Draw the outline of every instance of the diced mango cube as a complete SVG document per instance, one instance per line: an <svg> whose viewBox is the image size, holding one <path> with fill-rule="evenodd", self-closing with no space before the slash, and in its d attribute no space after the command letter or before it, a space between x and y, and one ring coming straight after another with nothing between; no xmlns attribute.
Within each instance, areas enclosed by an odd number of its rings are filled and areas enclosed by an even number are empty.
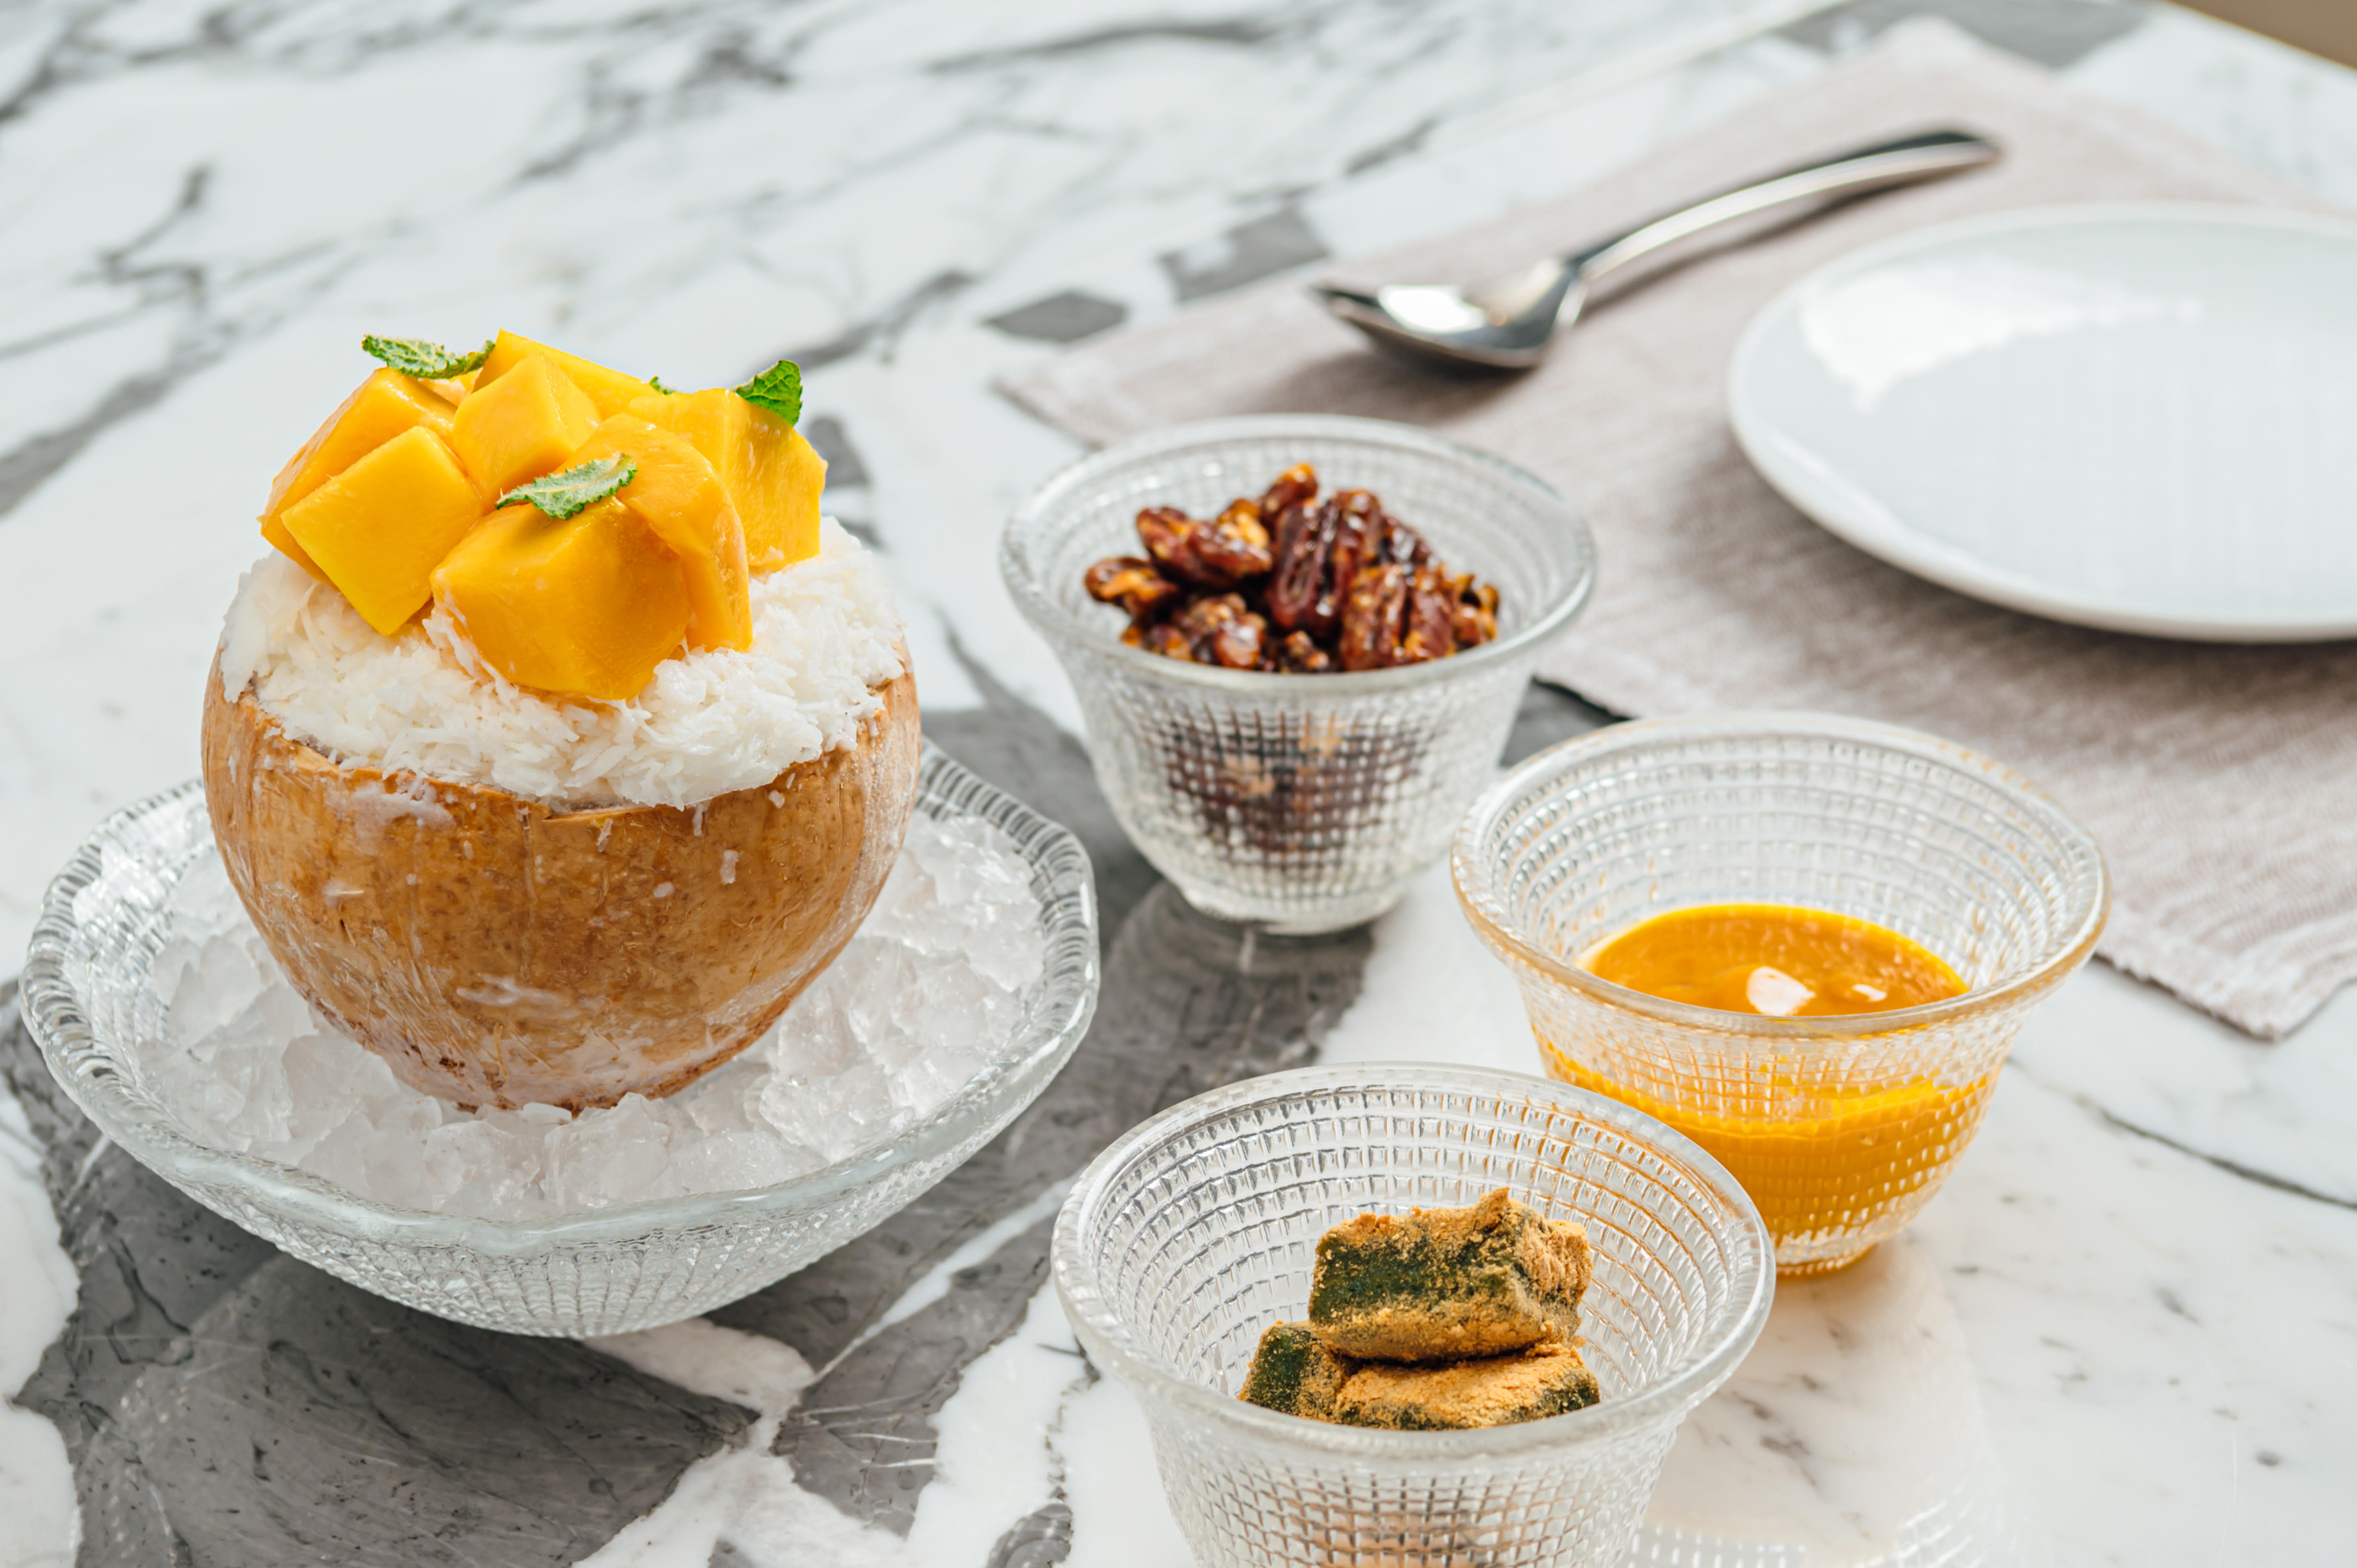
<svg viewBox="0 0 2357 1568"><path fill-rule="evenodd" d="M780 418L726 390L716 389L690 394L657 394L633 402L630 413L686 437L711 464L727 491L743 529L748 570L760 575L816 555L825 464L801 434Z"/></svg>
<svg viewBox="0 0 2357 1568"><path fill-rule="evenodd" d="M453 403L425 383L385 367L373 372L329 416L275 477L260 523L264 539L323 582L328 575L294 538L282 519L285 511L389 439L420 424L447 436L456 410Z"/></svg>
<svg viewBox="0 0 2357 1568"><path fill-rule="evenodd" d="M425 602L436 564L481 520L488 505L439 434L418 424L384 442L283 511L283 524L326 579L341 591L371 627L388 637L398 631Z"/></svg>
<svg viewBox="0 0 2357 1568"><path fill-rule="evenodd" d="M592 401L544 355L530 355L496 381L481 384L458 405L451 428L451 445L486 495L493 499L518 485L561 468L598 422Z"/></svg>
<svg viewBox="0 0 2357 1568"><path fill-rule="evenodd" d="M475 386L486 389L528 356L543 355L589 397L600 420L626 411L635 399L654 393L651 383L574 355L567 354L511 333L500 331L476 376Z"/></svg>
<svg viewBox="0 0 2357 1568"><path fill-rule="evenodd" d="M634 476L614 497L648 524L679 561L692 608L686 640L693 649L749 649L752 632L744 543L739 521L711 465L684 438L630 414L608 418L569 460L572 465L624 454L637 465Z"/></svg>
<svg viewBox="0 0 2357 1568"><path fill-rule="evenodd" d="M691 613L680 563L637 515L610 497L566 521L554 520L529 504L499 510L452 551L433 574L433 593L489 664L512 682L553 693L613 701L626 700L642 690L662 660L679 652Z"/></svg>

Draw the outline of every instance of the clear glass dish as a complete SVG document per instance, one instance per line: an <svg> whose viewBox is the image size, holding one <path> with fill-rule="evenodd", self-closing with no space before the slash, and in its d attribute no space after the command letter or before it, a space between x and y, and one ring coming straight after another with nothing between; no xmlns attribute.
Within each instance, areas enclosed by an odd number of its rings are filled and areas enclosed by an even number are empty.
<svg viewBox="0 0 2357 1568"><path fill-rule="evenodd" d="M2109 909L2107 875L2093 838L2037 787L2004 766L1942 739L1859 720L1807 714L1731 714L1619 725L1547 750L1507 773L1475 806L1456 841L1451 865L1460 901L1478 935L1513 971L1549 1073L1627 1101L1690 1135L1733 1171L1760 1206L1787 1273L1838 1269L1906 1225L1935 1192L1978 1127L2008 1048L2030 1010L2090 957ZM1862 918L1910 939L1946 961L1969 988L1945 1002L1849 1016L1770 1017L1691 1006L1613 984L1584 968L1584 955L1630 926L1672 909L1720 903L1785 904Z"/></svg>
<svg viewBox="0 0 2357 1568"><path fill-rule="evenodd" d="M888 1141L789 1183L761 1190L666 1198L534 1222L504 1222L404 1209L358 1198L306 1172L194 1142L139 1077L131 1042L161 1027L162 1003L147 979L169 928L170 892L199 857L215 853L200 784L193 782L121 811L95 831L48 889L22 976L24 1015L53 1074L100 1130L190 1197L295 1255L374 1293L450 1319L510 1332L580 1337L619 1333L693 1316L764 1286L880 1223L968 1158L1036 1098L1072 1053L1093 1014L1099 978L1095 903L1087 854L1071 834L928 747L915 808L937 819L981 817L1010 834L1031 866L1047 950L1042 976L1027 995L1024 1020L994 1061L961 1091Z"/></svg>
<svg viewBox="0 0 2357 1568"><path fill-rule="evenodd" d="M1404 425L1340 416L1271 415L1194 423L1109 447L1050 478L1015 514L1005 534L1000 564L1016 603L1055 647L1080 699L1094 771L1118 821L1146 858L1203 912L1292 934L1338 929L1369 920L1396 903L1414 876L1441 855L1464 809L1490 780L1536 659L1582 607L1595 577L1594 544L1580 517L1545 484L1509 464ZM1325 492L1353 487L1375 490L1390 511L1420 531L1454 571L1472 571L1500 589L1499 637L1473 650L1423 664L1356 673L1291 675L1233 671L1169 660L1121 643L1125 617L1085 595L1082 572L1103 556L1139 553L1135 517L1145 505L1173 505L1209 517L1240 495L1258 495L1287 466L1314 464Z"/></svg>
<svg viewBox="0 0 2357 1568"><path fill-rule="evenodd" d="M1060 1300L1091 1360L1133 1391L1146 1414L1170 1506L1199 1561L1207 1564L1569 1565L1622 1562L1680 1423L1735 1369L1765 1323L1775 1284L1769 1239L1749 1197L1715 1159L1671 1129L1614 1101L1532 1076L1406 1063L1311 1068L1254 1079L1189 1100L1116 1140L1084 1173L1059 1217L1050 1256ZM1603 1387L1603 1402L1566 1415L1487 1430L1432 1433L1380 1431L1301 1420L1243 1403L1236 1396L1260 1334L1270 1323L1306 1315L1315 1244L1327 1228L1364 1211L1469 1204L1500 1185L1550 1216L1584 1221L1595 1251L1595 1278L1582 1304L1583 1354Z"/></svg>

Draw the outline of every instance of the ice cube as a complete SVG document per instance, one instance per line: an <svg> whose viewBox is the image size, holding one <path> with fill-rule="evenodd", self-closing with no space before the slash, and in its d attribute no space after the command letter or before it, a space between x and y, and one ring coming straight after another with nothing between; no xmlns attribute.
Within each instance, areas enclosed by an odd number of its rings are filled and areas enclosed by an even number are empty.
<svg viewBox="0 0 2357 1568"><path fill-rule="evenodd" d="M808 1148L784 1143L772 1129L732 1131L701 1136L687 1148L675 1152L662 1182L667 1193L716 1193L755 1190L778 1186L822 1166L827 1163Z"/></svg>
<svg viewBox="0 0 2357 1568"><path fill-rule="evenodd" d="M843 1072L825 1079L809 1079L780 1076L767 1087L760 1102L763 1114L788 1140L817 1151L830 1162L851 1155L890 1134L901 1112L893 1101L890 1083L879 1064L864 1058Z"/></svg>
<svg viewBox="0 0 2357 1568"><path fill-rule="evenodd" d="M1037 923L1036 906L1025 908L1010 908L968 928L961 948L974 970L1008 992L1020 992L1037 982L1044 967L1046 941Z"/></svg>
<svg viewBox="0 0 2357 1568"><path fill-rule="evenodd" d="M421 1165L440 1199L434 1207L449 1207L448 1200L468 1186L479 1188L468 1211L497 1213L522 1197L539 1177L542 1161L538 1136L528 1140L485 1119L463 1115L427 1133L421 1143Z"/></svg>
<svg viewBox="0 0 2357 1568"><path fill-rule="evenodd" d="M667 1165L671 1130L654 1115L646 1097L631 1092L612 1108L584 1112L569 1125L551 1131L546 1136L544 1157L549 1195L560 1209L603 1208L648 1197Z"/></svg>
<svg viewBox="0 0 2357 1568"><path fill-rule="evenodd" d="M168 1016L173 1035L202 1056L202 1041L257 1000L264 984L242 943L226 936L206 938L192 960L183 967L172 993Z"/></svg>

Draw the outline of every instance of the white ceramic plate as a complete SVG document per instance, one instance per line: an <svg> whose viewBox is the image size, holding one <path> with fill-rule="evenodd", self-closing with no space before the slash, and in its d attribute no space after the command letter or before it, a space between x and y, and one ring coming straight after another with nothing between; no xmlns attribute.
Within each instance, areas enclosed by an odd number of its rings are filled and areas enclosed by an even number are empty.
<svg viewBox="0 0 2357 1568"><path fill-rule="evenodd" d="M1856 253L1804 279L1760 312L1738 343L1729 373L1729 415L1741 447L1777 490L1834 533L1896 565L1961 592L2062 620L2126 631L2218 641L2289 641L2357 636L2357 222L2255 209L2149 203L2018 211L1924 231Z"/></svg>

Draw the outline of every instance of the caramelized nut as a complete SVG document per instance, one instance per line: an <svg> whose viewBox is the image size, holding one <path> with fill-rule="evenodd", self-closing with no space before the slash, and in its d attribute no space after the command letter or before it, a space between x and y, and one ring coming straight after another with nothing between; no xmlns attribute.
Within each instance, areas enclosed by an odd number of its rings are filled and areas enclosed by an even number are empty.
<svg viewBox="0 0 2357 1568"><path fill-rule="evenodd" d="M1497 591L1469 575L1451 575L1418 531L1385 511L1376 495L1362 489L1340 489L1321 501L1315 469L1302 463L1282 472L1258 498L1236 498L1211 521L1193 518L1175 507L1149 507L1137 513L1136 527L1147 555L1110 557L1088 567L1083 585L1094 599L1121 606L1132 618L1123 641L1164 656L1230 668L1296 672L1370 670L1442 658L1495 638Z"/></svg>

